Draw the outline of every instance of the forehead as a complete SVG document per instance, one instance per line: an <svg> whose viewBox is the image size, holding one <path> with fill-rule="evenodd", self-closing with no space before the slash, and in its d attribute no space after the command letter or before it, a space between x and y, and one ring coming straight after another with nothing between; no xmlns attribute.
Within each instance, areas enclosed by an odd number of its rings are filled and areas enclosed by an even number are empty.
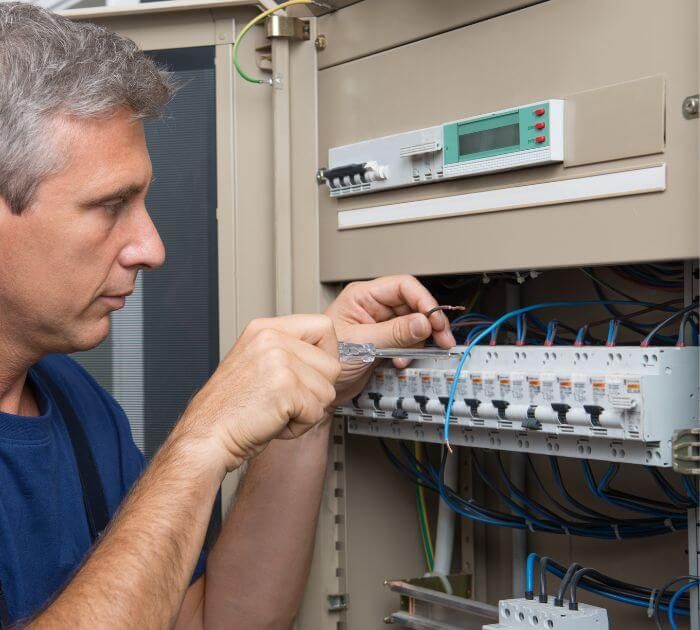
<svg viewBox="0 0 700 630"><path fill-rule="evenodd" d="M54 121L54 145L62 158L60 171L46 179L44 183L62 189L66 192L78 189L87 194L98 192L106 186L133 185L145 185L151 180L151 165L145 140L143 125L140 120L133 120L129 112L123 111L107 118L83 119L67 116L58 116Z"/></svg>

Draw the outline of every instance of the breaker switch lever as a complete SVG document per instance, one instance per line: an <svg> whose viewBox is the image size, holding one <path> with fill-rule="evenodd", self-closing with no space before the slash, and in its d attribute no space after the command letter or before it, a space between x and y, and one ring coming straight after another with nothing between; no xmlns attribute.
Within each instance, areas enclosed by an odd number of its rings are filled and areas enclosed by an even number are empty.
<svg viewBox="0 0 700 630"><path fill-rule="evenodd" d="M481 401L477 399L465 399L464 402L469 407L471 414L473 418L478 418L478 408L481 403Z"/></svg>
<svg viewBox="0 0 700 630"><path fill-rule="evenodd" d="M584 405L584 411L589 414L591 419L591 423L596 426L600 426L600 417L604 410L604 408L600 406L594 405Z"/></svg>
<svg viewBox="0 0 700 630"><path fill-rule="evenodd" d="M562 424L568 424L566 419L566 415L570 409L570 405L562 403L552 403L551 406L553 410L557 413L559 422Z"/></svg>

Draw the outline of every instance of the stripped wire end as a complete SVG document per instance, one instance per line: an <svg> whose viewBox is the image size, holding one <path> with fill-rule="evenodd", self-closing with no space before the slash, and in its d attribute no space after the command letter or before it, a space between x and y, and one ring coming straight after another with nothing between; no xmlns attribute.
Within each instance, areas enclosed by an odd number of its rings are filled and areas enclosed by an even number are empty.
<svg viewBox="0 0 700 630"><path fill-rule="evenodd" d="M548 323L545 341L543 345L550 347L554 345L556 338L556 334L559 323L555 318Z"/></svg>
<svg viewBox="0 0 700 630"><path fill-rule="evenodd" d="M452 454L453 452L453 450L449 441L450 440L445 440L444 443L449 453Z"/></svg>
<svg viewBox="0 0 700 630"><path fill-rule="evenodd" d="M425 317L428 318L434 313L438 311L465 311L468 309L464 306L456 305L458 306L450 305L440 305L430 309L424 313Z"/></svg>
<svg viewBox="0 0 700 630"><path fill-rule="evenodd" d="M620 324L620 320L611 320L609 324L608 332L608 336L606 342L606 347L616 347L616 340Z"/></svg>

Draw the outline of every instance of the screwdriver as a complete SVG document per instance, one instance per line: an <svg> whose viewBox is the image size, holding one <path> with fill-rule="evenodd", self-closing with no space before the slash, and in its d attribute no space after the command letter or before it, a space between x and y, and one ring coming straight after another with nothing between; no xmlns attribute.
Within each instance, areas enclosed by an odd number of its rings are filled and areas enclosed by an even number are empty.
<svg viewBox="0 0 700 630"><path fill-rule="evenodd" d="M376 348L375 344L367 343L361 344L355 343L351 343L340 341L338 345L339 358L341 362L354 362L371 363L378 359L408 358L413 359L448 359L460 356L461 352L455 349L427 348Z"/></svg>

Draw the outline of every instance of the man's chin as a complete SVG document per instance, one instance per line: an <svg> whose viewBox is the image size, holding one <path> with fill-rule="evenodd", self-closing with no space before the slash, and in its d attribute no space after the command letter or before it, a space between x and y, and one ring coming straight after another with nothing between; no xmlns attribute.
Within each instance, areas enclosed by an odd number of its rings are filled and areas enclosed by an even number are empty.
<svg viewBox="0 0 700 630"><path fill-rule="evenodd" d="M83 328L80 332L71 339L72 348L69 352L81 352L91 350L98 346L108 337L110 330L110 320L109 316L105 316L91 326Z"/></svg>

